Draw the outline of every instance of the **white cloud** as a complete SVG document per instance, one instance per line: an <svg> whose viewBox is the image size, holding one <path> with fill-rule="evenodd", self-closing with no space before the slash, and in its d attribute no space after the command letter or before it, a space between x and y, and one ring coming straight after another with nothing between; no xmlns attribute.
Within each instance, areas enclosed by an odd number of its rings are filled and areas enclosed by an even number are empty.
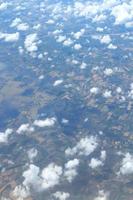
<svg viewBox="0 0 133 200"><path fill-rule="evenodd" d="M101 36L100 42L104 44L109 44L111 42L111 38L110 35L106 35L102 37Z"/></svg>
<svg viewBox="0 0 133 200"><path fill-rule="evenodd" d="M68 39L66 39L63 43L64 46L70 46L74 43L73 42L69 37Z"/></svg>
<svg viewBox="0 0 133 200"><path fill-rule="evenodd" d="M49 164L46 168L44 168L41 174L41 178L43 179L42 186L43 189L46 189L54 187L54 186L59 184L60 180L61 177L63 172L62 167L57 165L53 163Z"/></svg>
<svg viewBox="0 0 133 200"><path fill-rule="evenodd" d="M24 43L25 47L27 51L32 53L33 52L37 51L38 50L37 43L37 38L38 40L37 35L36 33L32 33L34 34L30 34L26 36Z"/></svg>
<svg viewBox="0 0 133 200"><path fill-rule="evenodd" d="M97 87L93 87L90 89L90 93L95 94L95 95L98 94L99 90L99 88Z"/></svg>
<svg viewBox="0 0 133 200"><path fill-rule="evenodd" d="M29 150L28 150L27 154L28 152L28 157L31 162L34 160L34 157L35 159L38 153L37 149L33 148L32 148Z"/></svg>
<svg viewBox="0 0 133 200"><path fill-rule="evenodd" d="M112 92L109 90L105 90L105 92L103 94L104 97L107 98L111 98L112 96Z"/></svg>
<svg viewBox="0 0 133 200"><path fill-rule="evenodd" d="M109 68L107 68L104 70L104 74L107 76L109 76L113 74L113 69Z"/></svg>
<svg viewBox="0 0 133 200"><path fill-rule="evenodd" d="M65 39L66 41L66 36L65 36L59 35L61 36L57 36L59 37L55 40L58 42L59 42L59 43L64 41Z"/></svg>
<svg viewBox="0 0 133 200"><path fill-rule="evenodd" d="M63 80L61 78L60 80L56 80L53 85L55 87L63 83Z"/></svg>
<svg viewBox="0 0 133 200"><path fill-rule="evenodd" d="M104 150L101 151L100 159L103 161L105 161L107 154L106 156L106 151Z"/></svg>
<svg viewBox="0 0 133 200"><path fill-rule="evenodd" d="M12 193L13 196L17 198L17 200L23 200L29 197L30 195L30 193L29 188L25 187L21 185L17 185L19 186L16 186Z"/></svg>
<svg viewBox="0 0 133 200"><path fill-rule="evenodd" d="M73 37L76 39L78 39L85 33L85 29L81 29L79 32L73 33Z"/></svg>
<svg viewBox="0 0 133 200"><path fill-rule="evenodd" d="M86 137L81 139L77 144L77 145L72 148L70 148L70 147L65 150L65 154L69 156L71 156L75 155L75 154L88 156L89 155L96 149L98 145L97 138L93 136L89 136L91 137Z"/></svg>
<svg viewBox="0 0 133 200"><path fill-rule="evenodd" d="M78 159L74 159L69 161L65 164L65 169L64 174L65 178L70 182L72 182L72 181L75 177L77 174L77 167L79 164L79 160Z"/></svg>
<svg viewBox="0 0 133 200"><path fill-rule="evenodd" d="M78 166L79 164L79 160L77 159L72 159L74 160L70 160L65 164L65 168L68 169L74 168Z"/></svg>
<svg viewBox="0 0 133 200"><path fill-rule="evenodd" d="M75 50L78 50L82 48L83 47L79 44L75 44L74 47Z"/></svg>
<svg viewBox="0 0 133 200"><path fill-rule="evenodd" d="M89 164L89 168L90 166L93 170L94 169L98 167L103 165L102 161L98 159L94 158L92 158Z"/></svg>
<svg viewBox="0 0 133 200"><path fill-rule="evenodd" d="M47 127L54 126L54 125L56 121L57 120L53 117L51 118L47 118L43 120L36 120L34 121L34 125L40 127Z"/></svg>
<svg viewBox="0 0 133 200"><path fill-rule="evenodd" d="M70 194L68 193L58 191L53 194L53 195L56 199L61 200L65 200L69 198L70 196Z"/></svg>
<svg viewBox="0 0 133 200"><path fill-rule="evenodd" d="M24 181L23 182L23 186L27 187L25 188L30 188L30 186L34 187L35 189L40 190L41 182L42 181L40 177L39 176L40 172L40 168L35 165L31 164L30 164L28 169L27 170L23 172Z"/></svg>
<svg viewBox="0 0 133 200"><path fill-rule="evenodd" d="M4 132L0 132L0 143L7 143L8 141L9 135L12 134L13 130L11 129L6 129L6 131Z"/></svg>
<svg viewBox="0 0 133 200"><path fill-rule="evenodd" d="M7 8L9 4L10 3L5 2L1 2L3 3L0 3L0 11L7 9Z"/></svg>
<svg viewBox="0 0 133 200"><path fill-rule="evenodd" d="M22 23L17 25L17 30L21 31L25 31L29 29L29 25L26 23Z"/></svg>
<svg viewBox="0 0 133 200"><path fill-rule="evenodd" d="M108 45L108 49L113 49L113 50L117 49L117 46L112 44L112 43Z"/></svg>
<svg viewBox="0 0 133 200"><path fill-rule="evenodd" d="M80 69L86 69L87 65L85 62L82 62L80 66Z"/></svg>
<svg viewBox="0 0 133 200"><path fill-rule="evenodd" d="M126 153L125 156L122 161L120 169L120 174L124 175L128 175L133 174L133 157L130 153Z"/></svg>
<svg viewBox="0 0 133 200"><path fill-rule="evenodd" d="M0 39L4 39L5 42L14 42L19 40L19 36L20 36L19 32L15 32L17 33L0 33Z"/></svg>
<svg viewBox="0 0 133 200"><path fill-rule="evenodd" d="M19 18L15 18L12 22L10 26L11 27L15 27L19 24L21 23L21 19Z"/></svg>
<svg viewBox="0 0 133 200"><path fill-rule="evenodd" d="M104 190L100 190L98 195L95 199L94 197L94 200L108 200L109 198L109 194L108 193L103 191Z"/></svg>
<svg viewBox="0 0 133 200"><path fill-rule="evenodd" d="M32 128L28 123L26 124L21 124L19 128L18 128L16 132L19 134L21 134L25 132L33 132L34 130L33 126Z"/></svg>
<svg viewBox="0 0 133 200"><path fill-rule="evenodd" d="M133 12L132 14L133 7L133 3L129 4L127 3L123 3L119 5L118 5L113 8L111 13L115 18L115 23L116 25L120 24L124 24L132 19L133 19Z"/></svg>

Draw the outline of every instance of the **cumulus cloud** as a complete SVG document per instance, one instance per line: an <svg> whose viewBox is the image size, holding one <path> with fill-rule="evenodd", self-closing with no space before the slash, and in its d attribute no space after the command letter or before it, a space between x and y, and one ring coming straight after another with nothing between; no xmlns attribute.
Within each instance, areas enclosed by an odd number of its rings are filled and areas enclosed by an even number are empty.
<svg viewBox="0 0 133 200"><path fill-rule="evenodd" d="M7 8L9 4L8 2L3 2L1 3L0 4L0 11L7 9Z"/></svg>
<svg viewBox="0 0 133 200"><path fill-rule="evenodd" d="M99 88L97 87L93 87L90 89L90 93L95 94L95 95L98 94L99 90Z"/></svg>
<svg viewBox="0 0 133 200"><path fill-rule="evenodd" d="M13 130L11 129L6 129L6 131L4 132L0 132L0 143L7 143L8 141L9 135L12 134Z"/></svg>
<svg viewBox="0 0 133 200"><path fill-rule="evenodd" d="M130 153L126 153L125 156L122 161L119 173L123 175L128 175L133 174L133 157Z"/></svg>
<svg viewBox="0 0 133 200"><path fill-rule="evenodd" d="M78 159L74 159L69 161L65 164L65 168L64 171L65 169L64 174L65 178L70 182L72 182L72 181L75 177L77 174L77 167L79 164L79 160Z"/></svg>
<svg viewBox="0 0 133 200"><path fill-rule="evenodd" d="M93 170L94 169L98 167L103 165L102 161L98 159L94 158L92 158L89 164L89 168L90 166Z"/></svg>
<svg viewBox="0 0 133 200"><path fill-rule="evenodd" d="M53 85L54 87L59 85L63 83L63 80L61 78L60 80L56 80Z"/></svg>
<svg viewBox="0 0 133 200"><path fill-rule="evenodd" d="M111 76L113 73L113 69L109 68L107 68L104 70L104 74L107 76Z"/></svg>
<svg viewBox="0 0 133 200"><path fill-rule="evenodd" d="M100 190L98 195L95 199L94 197L94 200L108 200L109 198L109 193L105 192L102 190Z"/></svg>
<svg viewBox="0 0 133 200"><path fill-rule="evenodd" d="M81 30L75 33L72 33L73 37L76 39L80 39L81 35L82 37L85 32L85 29L81 29Z"/></svg>
<svg viewBox="0 0 133 200"><path fill-rule="evenodd" d="M15 42L19 40L19 36L20 36L19 32L13 33L4 33L0 32L0 39L2 39L6 42Z"/></svg>
<svg viewBox="0 0 133 200"><path fill-rule="evenodd" d="M37 149L33 148L32 147L29 151L28 149L27 155L28 153L28 157L31 162L33 162L34 158L36 158L36 157L38 153Z"/></svg>
<svg viewBox="0 0 133 200"><path fill-rule="evenodd" d="M65 200L69 198L70 196L70 194L69 193L57 191L58 192L56 192L52 195L56 198L55 199L61 200Z"/></svg>
<svg viewBox="0 0 133 200"><path fill-rule="evenodd" d="M106 35L102 37L101 36L100 42L104 44L109 44L111 42L111 38L110 35Z"/></svg>
<svg viewBox="0 0 133 200"><path fill-rule="evenodd" d="M21 31L25 31L29 29L29 25L26 23L20 23L19 25L18 23L17 30Z"/></svg>
<svg viewBox="0 0 133 200"><path fill-rule="evenodd" d="M30 195L30 193L29 188L25 187L21 185L17 185L19 186L16 186L12 193L13 196L17 198L17 200L22 200L29 197Z"/></svg>
<svg viewBox="0 0 133 200"><path fill-rule="evenodd" d="M112 96L112 92L109 90L105 90L104 94L103 92L103 97L107 98L111 98Z"/></svg>
<svg viewBox="0 0 133 200"><path fill-rule="evenodd" d="M54 185L58 185L60 181L61 176L63 172L62 167L57 165L53 163L49 164L46 168L44 168L41 174L41 178L43 179L42 183L42 187L43 189L47 189L56 186Z"/></svg>
<svg viewBox="0 0 133 200"><path fill-rule="evenodd" d="M23 172L23 175L24 179L23 184L26 188L30 188L30 186L31 186L37 189L37 190L39 189L41 185L41 181L42 181L40 177L39 176L40 172L40 168L38 166L31 164L30 164L28 169L27 170Z"/></svg>
<svg viewBox="0 0 133 200"><path fill-rule="evenodd" d="M19 128L18 128L16 132L19 134L21 134L27 132L33 132L34 131L34 127L30 126L30 124L26 123L28 124L21 124Z"/></svg>
<svg viewBox="0 0 133 200"><path fill-rule="evenodd" d="M97 168L104 165L104 162L106 158L106 152L107 151L103 150L102 149L101 154L99 159L95 158L91 158L91 161L89 163L89 167L91 167L93 169Z"/></svg>
<svg viewBox="0 0 133 200"><path fill-rule="evenodd" d="M82 48L83 47L79 44L75 44L74 47L75 50L78 50Z"/></svg>
<svg viewBox="0 0 133 200"><path fill-rule="evenodd" d="M47 127L54 126L54 125L56 121L57 120L53 117L51 118L47 118L43 120L35 120L33 124L36 126L43 128L41 127Z"/></svg>
<svg viewBox="0 0 133 200"><path fill-rule="evenodd" d="M112 43L108 45L108 49L113 49L113 50L117 49L117 46L112 44Z"/></svg>
<svg viewBox="0 0 133 200"><path fill-rule="evenodd" d="M70 46L74 43L73 42L69 37L68 39L66 39L63 43L64 46Z"/></svg>
<svg viewBox="0 0 133 200"><path fill-rule="evenodd" d="M129 4L125 2L114 7L113 8L111 13L115 18L115 23L116 25L120 24L124 24L129 21L133 19L133 15L132 11L133 9L133 5L132 1L128 1L132 3L129 3Z"/></svg>
<svg viewBox="0 0 133 200"><path fill-rule="evenodd" d="M88 156L89 155L96 149L98 145L97 138L94 136L89 136L91 137L86 137L81 139L77 144L77 145L72 148L70 148L70 147L65 150L65 154L69 156L71 156L75 155L75 154Z"/></svg>
<svg viewBox="0 0 133 200"><path fill-rule="evenodd" d="M32 34L27 35L24 42L24 45L27 51L33 53L31 52L36 52L38 50L37 43L38 38L36 33L32 33Z"/></svg>
<svg viewBox="0 0 133 200"><path fill-rule="evenodd" d="M41 191L46 190L50 188L53 188L54 186L59 184L60 182L61 177L63 173L62 167L55 164L56 163L52 163L48 165L48 166L41 170L40 169L39 167L33 164L30 164L27 170L23 172L22 177L23 175L24 179L22 185L23 187L27 189L29 192L31 187L35 189L37 191Z"/></svg>

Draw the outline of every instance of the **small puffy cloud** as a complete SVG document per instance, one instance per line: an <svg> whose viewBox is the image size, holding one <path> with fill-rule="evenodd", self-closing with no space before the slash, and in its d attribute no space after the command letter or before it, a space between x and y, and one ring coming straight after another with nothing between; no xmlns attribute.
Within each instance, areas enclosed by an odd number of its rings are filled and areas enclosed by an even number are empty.
<svg viewBox="0 0 133 200"><path fill-rule="evenodd" d="M95 95L98 94L99 90L99 88L97 87L93 87L90 89L90 93L95 94Z"/></svg>
<svg viewBox="0 0 133 200"><path fill-rule="evenodd" d="M82 62L80 66L80 69L86 69L87 65L85 62Z"/></svg>
<svg viewBox="0 0 133 200"><path fill-rule="evenodd" d="M105 150L102 150L101 152L100 159L103 161L105 161L107 155Z"/></svg>
<svg viewBox="0 0 133 200"><path fill-rule="evenodd" d="M65 154L68 156L72 156L75 155L75 154L88 156L89 155L96 149L98 145L97 138L94 136L89 136L91 137L86 137L81 139L77 144L77 145L72 148L70 148L70 147L65 150Z"/></svg>
<svg viewBox="0 0 133 200"><path fill-rule="evenodd" d="M28 157L31 162L34 160L34 157L35 159L38 153L37 149L33 148L32 148L29 150L28 150L27 154L28 152Z"/></svg>
<svg viewBox="0 0 133 200"><path fill-rule="evenodd" d="M61 35L57 37L56 41L60 43L64 41L65 39L66 41L66 36L63 36Z"/></svg>
<svg viewBox="0 0 133 200"><path fill-rule="evenodd" d="M74 160L70 160L65 164L65 168L68 169L74 168L78 166L79 164L79 160L77 159L72 159Z"/></svg>
<svg viewBox="0 0 133 200"><path fill-rule="evenodd" d="M104 74L107 76L111 76L113 73L113 69L109 68L107 68L104 70Z"/></svg>
<svg viewBox="0 0 133 200"><path fill-rule="evenodd" d="M53 85L54 87L59 85L63 83L63 80L61 78L60 80L56 80Z"/></svg>
<svg viewBox="0 0 133 200"><path fill-rule="evenodd" d="M108 193L103 191L104 190L100 190L98 195L95 199L94 197L94 200L109 200L109 194Z"/></svg>
<svg viewBox="0 0 133 200"><path fill-rule="evenodd" d="M89 168L90 166L93 170L94 169L98 167L103 165L102 161L98 159L94 158L92 158L89 164Z"/></svg>
<svg viewBox="0 0 133 200"><path fill-rule="evenodd" d="M35 120L33 124L36 126L43 128L41 127L47 127L54 126L54 125L56 121L57 120L53 117L51 118L47 118L43 120Z"/></svg>
<svg viewBox="0 0 133 200"><path fill-rule="evenodd" d="M28 169L27 170L23 172L24 181L23 182L23 186L27 187L25 188L30 188L30 186L31 186L37 189L38 190L40 188L42 180L41 179L39 176L40 172L40 168L38 166L31 164L30 164Z"/></svg>
<svg viewBox="0 0 133 200"><path fill-rule="evenodd" d="M63 43L64 46L70 46L74 43L73 42L69 37L68 39L66 39Z"/></svg>
<svg viewBox="0 0 133 200"><path fill-rule="evenodd" d="M130 153L126 153L126 154L122 161L119 173L123 175L128 175L133 174L133 157Z"/></svg>
<svg viewBox="0 0 133 200"><path fill-rule="evenodd" d="M34 130L33 126L32 128L28 123L26 124L21 124L19 128L18 128L16 132L19 134L21 134L25 132L33 132Z"/></svg>
<svg viewBox="0 0 133 200"><path fill-rule="evenodd" d="M72 182L72 181L75 177L77 174L77 167L79 164L79 160L78 159L74 159L69 161L65 164L65 169L64 174L65 178L70 182Z"/></svg>
<svg viewBox="0 0 133 200"><path fill-rule="evenodd" d="M19 32L15 32L17 33L0 33L0 39L2 39L6 42L15 42L19 40L19 36L20 36Z"/></svg>
<svg viewBox="0 0 133 200"><path fill-rule="evenodd" d="M13 196L17 198L17 200L22 200L29 197L30 195L30 193L29 188L25 187L21 185L17 185L19 186L16 186L12 193Z"/></svg>
<svg viewBox="0 0 133 200"><path fill-rule="evenodd" d="M12 22L10 26L11 27L15 27L19 24L21 23L21 19L19 18L15 18Z"/></svg>
<svg viewBox="0 0 133 200"><path fill-rule="evenodd" d="M8 142L8 138L11 133L12 135L13 130L11 129L6 129L6 131L4 132L0 132L0 143L7 143Z"/></svg>
<svg viewBox="0 0 133 200"><path fill-rule="evenodd" d="M93 22L100 22L106 20L107 16L102 14L98 15L96 15L93 20Z"/></svg>
<svg viewBox="0 0 133 200"><path fill-rule="evenodd" d="M73 37L76 39L78 39L85 33L85 29L81 29L79 32L73 33Z"/></svg>
<svg viewBox="0 0 133 200"><path fill-rule="evenodd" d="M0 11L7 9L7 8L9 4L10 3L5 2L1 2L3 3L0 3Z"/></svg>
<svg viewBox="0 0 133 200"><path fill-rule="evenodd" d="M100 42L104 44L109 44L111 41L111 37L108 35L104 35L106 36L101 37Z"/></svg>
<svg viewBox="0 0 133 200"><path fill-rule="evenodd" d="M35 33L31 34L30 34L26 36L24 43L24 45L27 51L31 53L37 51L38 50L37 43L38 37L37 39L37 34Z"/></svg>
<svg viewBox="0 0 133 200"><path fill-rule="evenodd" d="M103 32L105 30L103 28L99 27L97 27L96 30L98 32Z"/></svg>
<svg viewBox="0 0 133 200"><path fill-rule="evenodd" d="M75 44L74 47L75 50L78 50L82 48L83 47L79 44Z"/></svg>
<svg viewBox="0 0 133 200"><path fill-rule="evenodd" d="M43 179L42 184L42 188L45 189L51 188L54 187L54 186L59 184L60 180L61 177L63 172L62 167L57 165L53 163L50 164L45 168L42 170L41 177Z"/></svg>
<svg viewBox="0 0 133 200"><path fill-rule="evenodd" d="M112 96L112 92L109 90L105 90L104 94L103 92L103 97L107 98L111 98Z"/></svg>
<svg viewBox="0 0 133 200"><path fill-rule="evenodd" d="M50 19L45 23L50 24L54 24L56 22L54 20Z"/></svg>
<svg viewBox="0 0 133 200"><path fill-rule="evenodd" d="M117 46L112 44L112 43L108 45L108 49L113 49L113 50L117 49Z"/></svg>
<svg viewBox="0 0 133 200"><path fill-rule="evenodd" d="M121 87L118 87L117 86L116 91L118 94L122 93L122 88Z"/></svg>
<svg viewBox="0 0 133 200"><path fill-rule="evenodd" d="M25 31L29 29L29 25L26 23L20 23L19 25L18 23L17 30L21 31Z"/></svg>
<svg viewBox="0 0 133 200"><path fill-rule="evenodd" d="M90 162L89 163L89 167L91 167L93 169L97 168L104 165L104 162L106 158L106 151L102 150L101 153L101 154L99 159L95 158L92 158Z"/></svg>
<svg viewBox="0 0 133 200"><path fill-rule="evenodd" d="M55 196L55 199L61 200L65 200L69 198L70 196L70 194L69 193L57 191L57 193L56 191L53 195L54 198Z"/></svg>

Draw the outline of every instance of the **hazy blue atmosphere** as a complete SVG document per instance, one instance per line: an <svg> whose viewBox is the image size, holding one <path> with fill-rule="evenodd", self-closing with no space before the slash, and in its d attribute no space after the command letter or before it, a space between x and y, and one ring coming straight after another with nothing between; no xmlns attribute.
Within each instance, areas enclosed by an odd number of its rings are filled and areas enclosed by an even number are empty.
<svg viewBox="0 0 133 200"><path fill-rule="evenodd" d="M133 0L0 0L0 200L133 200Z"/></svg>

